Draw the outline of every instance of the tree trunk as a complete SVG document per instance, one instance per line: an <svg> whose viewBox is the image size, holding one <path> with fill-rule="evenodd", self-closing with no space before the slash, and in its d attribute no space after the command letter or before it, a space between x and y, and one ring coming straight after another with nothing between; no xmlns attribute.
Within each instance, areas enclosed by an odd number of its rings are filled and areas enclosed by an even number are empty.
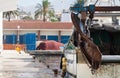
<svg viewBox="0 0 120 78"><path fill-rule="evenodd" d="M8 13L8 20L10 23L10 13Z"/></svg>
<svg viewBox="0 0 120 78"><path fill-rule="evenodd" d="M46 18L46 14L44 12L43 16L43 20L45 23L46 20L45 16Z"/></svg>
<svg viewBox="0 0 120 78"><path fill-rule="evenodd" d="M10 23L10 16L8 16L8 20Z"/></svg>

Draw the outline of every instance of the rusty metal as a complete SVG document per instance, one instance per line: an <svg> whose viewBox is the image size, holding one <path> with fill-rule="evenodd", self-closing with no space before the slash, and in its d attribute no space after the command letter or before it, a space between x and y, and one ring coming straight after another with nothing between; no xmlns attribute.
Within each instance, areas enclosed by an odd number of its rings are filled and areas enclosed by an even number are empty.
<svg viewBox="0 0 120 78"><path fill-rule="evenodd" d="M97 46L97 45L94 44L81 30L79 26L79 21L80 21L78 17L73 13L71 13L71 15L72 21L76 29L79 33L81 37L81 42L83 42L83 43L82 45L79 41L78 43L80 43L80 47L82 51L88 60L91 65L92 68L94 69L98 69L101 62L101 53Z"/></svg>
<svg viewBox="0 0 120 78"><path fill-rule="evenodd" d="M95 9L95 11L120 11L120 6L96 6Z"/></svg>
<svg viewBox="0 0 120 78"><path fill-rule="evenodd" d="M105 17L116 16L120 16L120 12L118 13L94 13L95 18L96 16Z"/></svg>

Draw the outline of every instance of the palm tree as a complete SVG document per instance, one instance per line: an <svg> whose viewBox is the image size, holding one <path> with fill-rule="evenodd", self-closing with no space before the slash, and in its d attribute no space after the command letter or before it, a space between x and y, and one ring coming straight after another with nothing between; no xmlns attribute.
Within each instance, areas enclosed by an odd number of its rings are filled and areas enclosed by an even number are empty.
<svg viewBox="0 0 120 78"><path fill-rule="evenodd" d="M15 17L17 15L18 17L18 11L16 10L12 11L9 11L3 12L3 18L7 18L8 20L9 22L12 16Z"/></svg>
<svg viewBox="0 0 120 78"><path fill-rule="evenodd" d="M49 0L43 0L42 3L42 5L38 3L36 7L37 9L35 12L35 18L38 18L38 16L43 16L43 21L45 22L48 14L49 17L54 16L54 11L55 10L51 9L50 4L51 3L47 1Z"/></svg>
<svg viewBox="0 0 120 78"><path fill-rule="evenodd" d="M35 19L36 19L40 16L41 19L42 17L42 8L41 4L38 3L35 8L37 8L37 10L35 12Z"/></svg>
<svg viewBox="0 0 120 78"><path fill-rule="evenodd" d="M50 7L50 2L47 1L49 0L44 0L42 1L43 11L43 21L46 21L46 17L45 19L47 12L48 14L49 5Z"/></svg>

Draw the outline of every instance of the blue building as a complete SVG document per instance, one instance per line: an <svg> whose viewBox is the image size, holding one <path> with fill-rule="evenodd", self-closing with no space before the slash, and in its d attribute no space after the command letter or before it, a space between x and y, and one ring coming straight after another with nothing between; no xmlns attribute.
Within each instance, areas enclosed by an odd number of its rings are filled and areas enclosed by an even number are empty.
<svg viewBox="0 0 120 78"><path fill-rule="evenodd" d="M14 20L9 22L8 21L4 21L3 28L3 39L4 44L18 44L16 43L22 44L26 44L26 48L29 50L34 50L36 45L36 41L49 40L54 40L58 42L65 43L63 44L67 43L68 40L73 30L72 27L73 29L73 24L69 22L50 22L34 21L28 21L18 20Z"/></svg>

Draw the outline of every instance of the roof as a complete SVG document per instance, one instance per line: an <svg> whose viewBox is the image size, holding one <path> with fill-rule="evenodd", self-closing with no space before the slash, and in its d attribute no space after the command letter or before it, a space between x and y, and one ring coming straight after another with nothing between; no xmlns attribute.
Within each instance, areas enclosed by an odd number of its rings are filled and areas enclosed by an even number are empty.
<svg viewBox="0 0 120 78"><path fill-rule="evenodd" d="M3 29L17 29L18 26L20 26L20 29L72 29L73 25L72 23L68 22L48 22L36 21L32 20L34 21L30 21L16 20L11 20L13 21L8 22L10 21L3 21Z"/></svg>

